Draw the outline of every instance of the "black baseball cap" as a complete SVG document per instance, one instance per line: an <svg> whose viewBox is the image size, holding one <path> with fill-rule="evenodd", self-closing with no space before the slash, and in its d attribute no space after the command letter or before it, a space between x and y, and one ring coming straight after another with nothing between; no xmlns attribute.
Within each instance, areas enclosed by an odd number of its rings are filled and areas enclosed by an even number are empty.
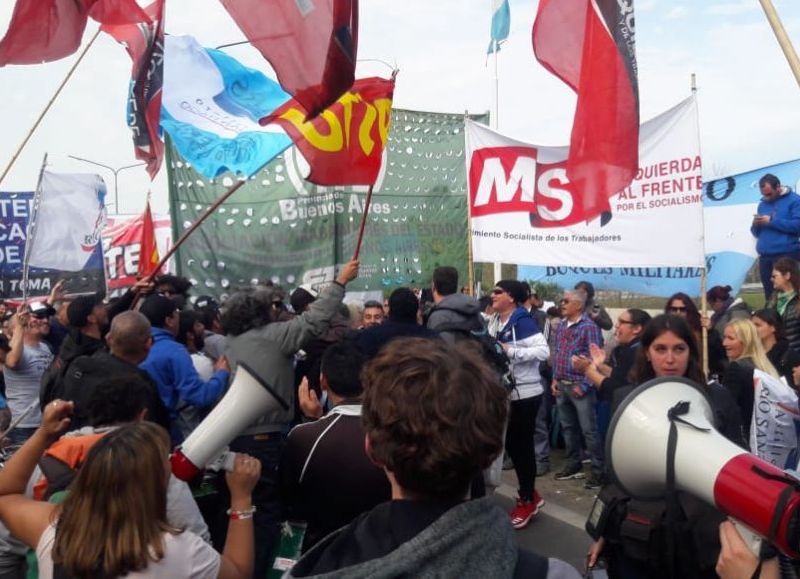
<svg viewBox="0 0 800 579"><path fill-rule="evenodd" d="M206 295L196 297L194 304L194 310L203 310L207 309L218 310L219 308L219 304L212 296Z"/></svg>

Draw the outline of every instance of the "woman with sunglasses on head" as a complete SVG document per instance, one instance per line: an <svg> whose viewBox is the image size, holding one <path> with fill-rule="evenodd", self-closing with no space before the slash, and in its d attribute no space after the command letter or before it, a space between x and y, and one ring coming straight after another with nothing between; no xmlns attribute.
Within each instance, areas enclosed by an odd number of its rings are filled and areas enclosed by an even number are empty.
<svg viewBox="0 0 800 579"><path fill-rule="evenodd" d="M685 293L680 292L672 295L666 302L664 313L676 315L685 319L691 328L698 345L702 344L702 329L703 321L700 313L694 301ZM721 334L710 327L707 332L708 350L708 367L710 376L722 376L727 365L727 360L722 343ZM701 360L702 358L702 347L701 349Z"/></svg>
<svg viewBox="0 0 800 579"><path fill-rule="evenodd" d="M800 266L797 261L786 257L778 259L774 264L771 278L775 290L768 303L768 307L775 309L780 316L784 327L785 336L789 343L790 348L800 352Z"/></svg>
<svg viewBox="0 0 800 579"><path fill-rule="evenodd" d="M701 501L683 493L678 492L678 503L683 514L677 526L671 527L666 524L666 503L662 501L639 501L627 495L616 484L608 483L601 490L587 526L595 541L588 555L588 565L593 568L602 553L608 563L608 574L611 579L662 579L715 578L714 569L720 549L718 526L727 517ZM737 444L742 444L741 431L736 405L724 388L715 383L707 385L701 367L699 350L694 333L685 319L674 315L659 315L649 322L641 335L641 342L630 377L633 385L617 389L614 396L614 408L639 385L655 378L686 378L704 388L710 400L717 429L722 434ZM668 558L670 540L676 545L673 560Z"/></svg>
<svg viewBox="0 0 800 579"><path fill-rule="evenodd" d="M751 320L755 326L758 336L769 360L781 376L785 378L788 384L794 388L796 387L792 377L793 367L800 365L800 353L791 349L788 341L785 337L781 318L775 309L764 308L756 311L752 315Z"/></svg>
<svg viewBox="0 0 800 579"><path fill-rule="evenodd" d="M521 283L515 280L499 280L492 292L492 303L495 313L488 323L488 331L499 342L509 359L514 380L514 386L509 395L510 407L505 443L506 450L513 463L519 486L519 496L515 507L509 514L512 526L516 529L525 528L545 502L535 490L536 468L534 438L537 413L543 397L544 389L539 371L540 363L548 359L549 348L540 328L527 310L521 305L528 297Z"/></svg>

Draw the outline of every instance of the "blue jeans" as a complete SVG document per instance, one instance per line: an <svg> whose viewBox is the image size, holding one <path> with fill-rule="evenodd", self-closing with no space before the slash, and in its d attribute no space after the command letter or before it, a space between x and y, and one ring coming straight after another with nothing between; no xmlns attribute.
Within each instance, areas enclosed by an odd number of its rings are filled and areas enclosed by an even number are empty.
<svg viewBox="0 0 800 579"><path fill-rule="evenodd" d="M567 460L566 469L577 470L581 468L581 431L585 440L587 449L590 455L592 474L598 477L602 476L604 471L603 452L596 424L596 393L594 389L590 389L580 398L575 397L572 391L575 385L559 382L557 385L559 393L557 404L559 416L567 451Z"/></svg>
<svg viewBox="0 0 800 579"><path fill-rule="evenodd" d="M18 427L8 432L7 438L12 446L20 446L30 438L34 434L38 427Z"/></svg>

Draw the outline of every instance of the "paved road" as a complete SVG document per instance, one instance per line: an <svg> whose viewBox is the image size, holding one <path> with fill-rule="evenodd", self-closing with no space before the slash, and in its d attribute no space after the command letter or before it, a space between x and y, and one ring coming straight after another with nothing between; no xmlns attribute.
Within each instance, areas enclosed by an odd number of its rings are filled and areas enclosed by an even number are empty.
<svg viewBox="0 0 800 579"><path fill-rule="evenodd" d="M536 487L546 501L545 505L531 524L525 529L517 532L519 544L542 555L559 558L573 565L582 573L584 569L586 554L592 541L584 529L585 522L596 497L596 491L590 491L583 488L584 480L555 481L552 474L563 466L564 456L563 450L553 449L551 456L553 471L536 479ZM495 499L504 510L510 510L513 506L516 495L517 484L513 469L503 473L503 483L495 493ZM589 469L585 467L587 474Z"/></svg>

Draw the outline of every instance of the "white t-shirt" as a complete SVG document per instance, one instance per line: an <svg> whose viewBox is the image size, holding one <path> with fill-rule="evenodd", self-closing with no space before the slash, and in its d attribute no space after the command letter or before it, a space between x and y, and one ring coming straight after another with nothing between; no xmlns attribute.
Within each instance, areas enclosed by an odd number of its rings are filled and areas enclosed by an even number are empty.
<svg viewBox="0 0 800 579"><path fill-rule="evenodd" d="M159 562L151 562L145 571L130 573L124 579L214 579L218 578L221 561L220 555L209 545L198 536L188 531L175 535L165 532L165 549L164 556ZM41 536L36 552L39 568L39 579L53 579L53 566L51 553L55 537L55 526L51 523Z"/></svg>

